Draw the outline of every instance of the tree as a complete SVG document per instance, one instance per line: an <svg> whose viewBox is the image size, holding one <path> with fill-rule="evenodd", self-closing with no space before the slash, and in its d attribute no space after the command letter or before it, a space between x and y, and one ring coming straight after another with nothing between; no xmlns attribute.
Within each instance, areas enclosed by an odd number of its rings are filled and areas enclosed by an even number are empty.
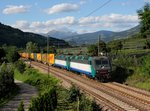
<svg viewBox="0 0 150 111"><path fill-rule="evenodd" d="M123 47L123 45L121 41L116 41L118 42L114 42L113 47L114 50L116 50L116 56L119 49L120 51Z"/></svg>
<svg viewBox="0 0 150 111"><path fill-rule="evenodd" d="M97 45L92 45L88 46L88 54L92 56L97 56L98 54L98 49Z"/></svg>
<svg viewBox="0 0 150 111"><path fill-rule="evenodd" d="M150 35L150 3L146 3L143 8L144 9L141 9L137 11L139 18L141 21L140 20L141 26L141 33L143 37L147 37L145 36Z"/></svg>
<svg viewBox="0 0 150 111"><path fill-rule="evenodd" d="M146 49L150 49L150 41L148 40L146 40L144 48L145 47Z"/></svg>
<svg viewBox="0 0 150 111"><path fill-rule="evenodd" d="M8 49L7 47L6 54L7 52L6 57L7 58L8 62L13 62L17 61L20 57L19 53L17 51L16 47L9 47Z"/></svg>
<svg viewBox="0 0 150 111"><path fill-rule="evenodd" d="M49 53L55 53L56 55L56 50L55 46L50 46L48 52ZM47 47L44 47L41 52L43 53L47 53Z"/></svg>
<svg viewBox="0 0 150 111"><path fill-rule="evenodd" d="M99 44L98 43L96 44L99 45L99 51L102 52L107 52L107 50L106 43L104 41L100 41Z"/></svg>
<svg viewBox="0 0 150 111"><path fill-rule="evenodd" d="M23 61L19 60L20 61L16 61L15 64L15 68L21 73L23 73L25 70L26 65L25 64Z"/></svg>
<svg viewBox="0 0 150 111"><path fill-rule="evenodd" d="M28 42L26 45L26 50L29 54L30 53L38 52L38 47L36 43Z"/></svg>

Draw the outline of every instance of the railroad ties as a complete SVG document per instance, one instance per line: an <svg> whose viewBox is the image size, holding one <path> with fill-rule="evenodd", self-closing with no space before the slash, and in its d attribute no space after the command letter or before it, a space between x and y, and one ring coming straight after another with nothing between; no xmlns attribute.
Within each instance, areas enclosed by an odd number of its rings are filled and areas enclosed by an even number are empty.
<svg viewBox="0 0 150 111"><path fill-rule="evenodd" d="M101 106L103 110L107 110L122 111L150 111L150 94L149 92L138 89L124 85L118 83L112 82L114 83L102 83L92 80L88 78L81 77L81 76L68 71L67 71L53 67L50 67L50 73L55 76L60 78L71 84L72 83L76 84L79 88L87 94L94 98L99 105L100 103L100 108ZM34 62L32 62L32 66L34 67L35 66L39 68L37 69L47 70L48 66L40 63Z"/></svg>

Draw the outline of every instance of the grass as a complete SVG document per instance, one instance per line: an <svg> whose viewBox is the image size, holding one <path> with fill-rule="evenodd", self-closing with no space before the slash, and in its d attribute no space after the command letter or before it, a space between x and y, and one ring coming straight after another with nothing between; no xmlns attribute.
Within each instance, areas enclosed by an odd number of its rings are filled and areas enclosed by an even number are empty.
<svg viewBox="0 0 150 111"><path fill-rule="evenodd" d="M17 70L15 70L15 79L22 81L36 87L36 89L37 87L40 93L41 91L41 93L45 90L51 87L54 87L58 85L59 81L59 80L49 75L49 77L45 74L40 73L38 70L30 68L26 68L28 69L22 74Z"/></svg>
<svg viewBox="0 0 150 111"><path fill-rule="evenodd" d="M131 86L135 87L149 91L150 91L150 76L149 75L141 74L133 74L132 76L128 77L128 80L127 78L126 83L130 85Z"/></svg>
<svg viewBox="0 0 150 111"><path fill-rule="evenodd" d="M44 93L47 89L55 87L56 88L57 98L57 106L56 110L59 111L73 111L77 110L78 106L78 102L77 101L71 102L70 101L68 98L70 98L70 90L64 89L61 85L60 87L58 79L55 78L51 76L47 77L49 76L43 74L38 71L39 70L27 68L27 70L22 74L16 70L15 71L15 79L17 79L34 86L38 88L40 94L44 94ZM80 100L82 104L81 105L85 104L84 105L84 107L80 107L86 109L87 109L86 111L90 111L92 110L88 110L90 108L90 109L94 107L94 108L96 107L92 106L92 101L85 97L85 98ZM97 109L99 109L98 106ZM101 110L96 110L99 111Z"/></svg>

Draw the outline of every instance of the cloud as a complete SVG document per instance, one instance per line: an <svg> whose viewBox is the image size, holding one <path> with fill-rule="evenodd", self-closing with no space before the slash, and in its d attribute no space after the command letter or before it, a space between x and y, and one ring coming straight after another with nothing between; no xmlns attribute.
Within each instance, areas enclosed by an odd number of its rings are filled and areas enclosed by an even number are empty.
<svg viewBox="0 0 150 111"><path fill-rule="evenodd" d="M75 4L67 3L61 3L63 4L59 4L52 6L52 7L45 10L46 13L49 14L59 13L64 12L70 12L79 10L79 5Z"/></svg>
<svg viewBox="0 0 150 111"><path fill-rule="evenodd" d="M21 5L17 6L13 5L9 5L7 6L6 6L5 10L4 8L2 12L4 13L2 14L10 14L23 13L28 11L29 7L30 6L25 6Z"/></svg>
<svg viewBox="0 0 150 111"><path fill-rule="evenodd" d="M118 26L118 30L121 26L122 29L126 29L131 27L137 25L139 21L138 18L138 16L136 15L129 15L113 14L109 14L111 15L95 16L95 17L93 16L81 18L79 20L79 25L82 27L87 27L100 28L98 27L102 28L100 27L105 28L114 28L115 26L115 30Z"/></svg>
<svg viewBox="0 0 150 111"><path fill-rule="evenodd" d="M35 21L30 23L26 21L22 20L21 21L17 21L14 26L23 30L24 31L29 31L39 33L46 33L51 30L58 30L61 28L67 27L68 28L79 33L90 32L92 32L100 30L105 30L120 31L131 28L137 25L138 25L139 20L137 15L130 15L114 14L110 14L108 15L96 16L92 16L88 17L78 18L78 19L72 16L68 16L63 18L59 18L45 21Z"/></svg>
<svg viewBox="0 0 150 111"><path fill-rule="evenodd" d="M57 27L66 26L72 25L76 23L77 23L77 22L74 17L70 16L66 16L68 17L61 18L50 20L43 22L38 22L40 21L34 22L31 24L31 27L49 27L54 26L52 27L56 26L55 27L59 26Z"/></svg>

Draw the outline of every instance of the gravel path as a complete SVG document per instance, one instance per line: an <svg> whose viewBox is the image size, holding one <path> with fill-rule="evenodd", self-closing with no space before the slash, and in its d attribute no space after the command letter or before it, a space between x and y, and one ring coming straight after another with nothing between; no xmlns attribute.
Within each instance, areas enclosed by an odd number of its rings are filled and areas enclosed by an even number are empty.
<svg viewBox="0 0 150 111"><path fill-rule="evenodd" d="M15 80L15 83L20 87L20 91L18 95L17 95L11 100L1 108L0 107L0 111L16 111L19 104L21 100L24 102L24 109L27 110L29 106L31 98L37 96L38 92L36 88L32 86L27 84L20 81Z"/></svg>

